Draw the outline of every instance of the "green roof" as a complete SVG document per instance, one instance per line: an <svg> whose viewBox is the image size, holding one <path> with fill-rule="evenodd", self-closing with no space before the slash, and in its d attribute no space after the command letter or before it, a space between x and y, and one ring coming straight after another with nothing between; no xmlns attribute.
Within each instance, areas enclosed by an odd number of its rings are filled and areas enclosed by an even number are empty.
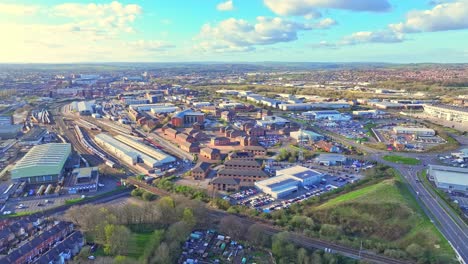
<svg viewBox="0 0 468 264"><path fill-rule="evenodd" d="M71 144L67 143L50 143L41 145L35 146L17 163L11 171L12 179L17 179L48 175L58 175L62 170L67 160L71 153Z"/></svg>

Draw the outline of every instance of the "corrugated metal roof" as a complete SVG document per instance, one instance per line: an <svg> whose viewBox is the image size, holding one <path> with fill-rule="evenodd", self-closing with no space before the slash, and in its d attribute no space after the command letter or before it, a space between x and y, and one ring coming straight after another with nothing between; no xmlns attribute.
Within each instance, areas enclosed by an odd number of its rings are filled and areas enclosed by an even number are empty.
<svg viewBox="0 0 468 264"><path fill-rule="evenodd" d="M52 175L59 174L63 167L71 152L71 144L67 143L51 143L47 144L35 146L14 166L11 172L14 179L46 175Z"/></svg>

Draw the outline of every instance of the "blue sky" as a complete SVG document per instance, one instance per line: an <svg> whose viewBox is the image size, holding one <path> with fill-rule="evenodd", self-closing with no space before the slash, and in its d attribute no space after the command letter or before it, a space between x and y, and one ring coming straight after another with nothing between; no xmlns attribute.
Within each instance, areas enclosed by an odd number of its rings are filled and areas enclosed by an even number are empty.
<svg viewBox="0 0 468 264"><path fill-rule="evenodd" d="M363 61L386 62L468 62L468 0L257 0L132 0L112 1L6 0L0 0L0 31L4 37L0 45L0 62L139 62L225 61L229 62L256 61L359 62Z"/></svg>

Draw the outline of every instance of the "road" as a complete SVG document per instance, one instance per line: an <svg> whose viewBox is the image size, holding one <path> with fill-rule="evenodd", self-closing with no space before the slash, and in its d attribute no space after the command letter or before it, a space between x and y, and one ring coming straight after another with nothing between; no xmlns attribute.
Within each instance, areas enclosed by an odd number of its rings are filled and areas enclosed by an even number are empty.
<svg viewBox="0 0 468 264"><path fill-rule="evenodd" d="M458 215L454 213L446 202L442 200L430 189L419 182L417 174L426 168L427 164L435 163L433 159L437 158L437 153L403 153L398 155L417 158L421 161L421 165L417 165L411 166L389 162L383 159L383 156L388 155L387 151L376 150L349 140L344 139L335 135L330 135L333 139L344 144L353 146L358 149L367 153L370 159L394 168L402 175L403 179L409 187L418 202L429 217L457 252L464 263L468 263L468 226ZM459 141L462 146L467 143L466 137L457 137L454 138ZM446 153L438 153L440 154L448 154Z"/></svg>

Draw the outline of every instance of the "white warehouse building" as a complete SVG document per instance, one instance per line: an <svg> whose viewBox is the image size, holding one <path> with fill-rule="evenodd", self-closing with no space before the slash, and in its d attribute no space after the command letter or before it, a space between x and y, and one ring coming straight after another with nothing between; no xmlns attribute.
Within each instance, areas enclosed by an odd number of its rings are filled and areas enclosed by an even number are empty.
<svg viewBox="0 0 468 264"><path fill-rule="evenodd" d="M130 138L122 135L118 135L114 138L121 142L140 152L141 152L157 160L158 161L155 165L155 167L159 167L162 166L176 162L176 159L172 156L161 151L136 140Z"/></svg>
<svg viewBox="0 0 468 264"><path fill-rule="evenodd" d="M306 186L316 184L322 180L323 174L305 167L299 166L295 166L293 167L277 171L277 176L264 180L255 183L256 188L257 188L263 192L268 194L275 198L281 198L286 196L298 190L299 186Z"/></svg>
<svg viewBox="0 0 468 264"><path fill-rule="evenodd" d="M435 130L427 128L411 127L405 127L397 126L393 128L393 131L397 134L410 134L418 136L435 136L436 134Z"/></svg>
<svg viewBox="0 0 468 264"><path fill-rule="evenodd" d="M468 168L462 168L447 166L429 165L428 174L430 178L434 180L436 186L441 189L448 191L456 191L461 192L468 193Z"/></svg>
<svg viewBox="0 0 468 264"><path fill-rule="evenodd" d="M310 111L302 113L303 116L312 118L316 120L322 120L324 119L338 121L343 121L350 120L351 116L343 114L338 111L334 110L330 110L328 111Z"/></svg>
<svg viewBox="0 0 468 264"><path fill-rule="evenodd" d="M160 161L147 155L121 142L106 134L101 133L95 136L95 141L111 152L114 155L121 160L129 164L135 165L138 163L143 163L148 166L154 168L158 166Z"/></svg>

